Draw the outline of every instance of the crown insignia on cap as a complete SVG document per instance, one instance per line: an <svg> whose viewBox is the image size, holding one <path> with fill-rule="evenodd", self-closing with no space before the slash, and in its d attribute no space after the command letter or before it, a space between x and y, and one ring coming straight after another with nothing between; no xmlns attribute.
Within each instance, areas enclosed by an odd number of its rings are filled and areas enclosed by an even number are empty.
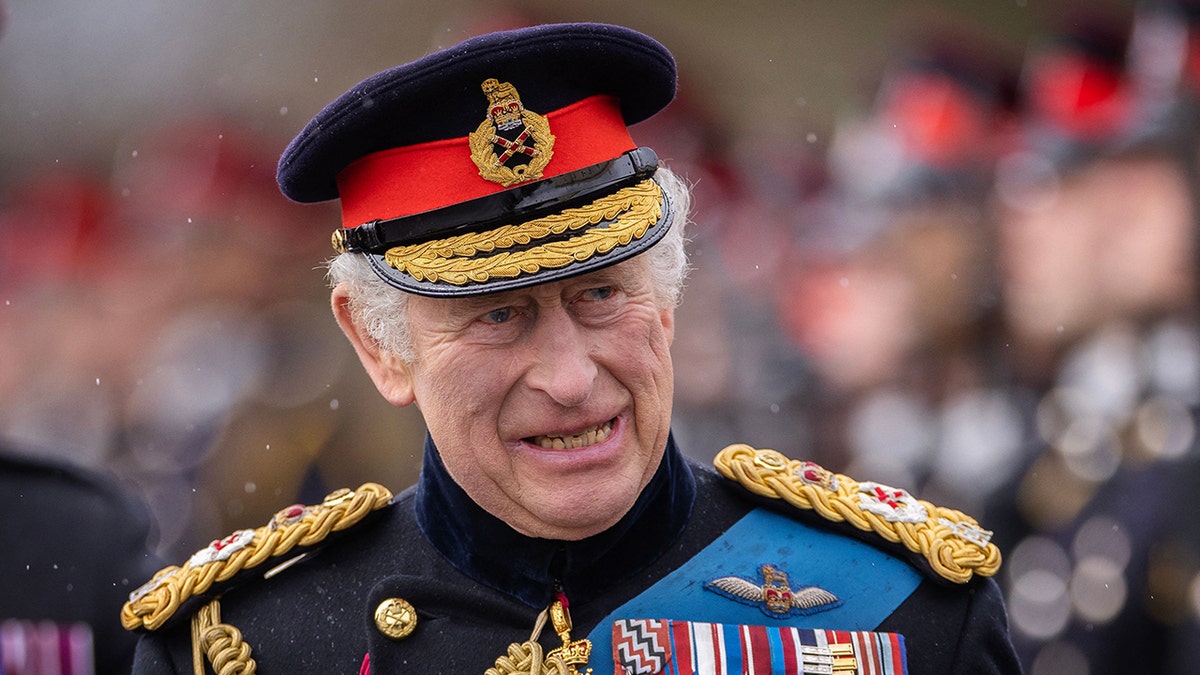
<svg viewBox="0 0 1200 675"><path fill-rule="evenodd" d="M554 139L546 118L525 108L516 89L512 84L489 78L482 83L481 87L488 100L487 116L475 131L468 134L472 158L482 178L506 186L539 179L551 158Z"/></svg>

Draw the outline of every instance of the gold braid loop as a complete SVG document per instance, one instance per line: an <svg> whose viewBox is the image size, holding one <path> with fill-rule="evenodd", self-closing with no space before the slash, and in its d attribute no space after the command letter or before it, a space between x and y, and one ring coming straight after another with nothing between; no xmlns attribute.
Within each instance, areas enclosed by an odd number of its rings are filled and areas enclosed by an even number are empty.
<svg viewBox="0 0 1200 675"><path fill-rule="evenodd" d="M295 506L280 512L269 524L253 530L241 530L199 552L181 567L169 566L157 573L152 580L134 592L121 611L122 624L128 630L139 629L154 630L160 627L189 599L209 591L216 584L227 581L239 573L285 554L298 546L305 547L319 543L332 533L352 527L370 513L389 504L393 494L386 488L376 483L367 483L354 490L340 490L329 494L320 505L305 507Z"/></svg>
<svg viewBox="0 0 1200 675"><path fill-rule="evenodd" d="M981 528L975 519L959 511L914 499L904 491L866 482L861 483L841 474L828 472L814 464L788 458L775 450L754 448L743 444L734 444L723 449L714 460L715 467L724 476L735 481L756 496L781 499L798 509L814 511L828 520L848 523L859 530L873 532L888 541L904 546L907 550L922 555L936 574L956 583L966 583L973 575L993 576L1001 565L1001 551L990 541L991 533ZM876 496L891 508L878 507L873 500Z"/></svg>
<svg viewBox="0 0 1200 675"><path fill-rule="evenodd" d="M205 671L202 656L207 657L217 675L253 675L256 671L256 663L251 656L251 648L243 639L240 631L232 625L221 623L219 602L214 600L196 613L192 618L193 666L195 675L204 675Z"/></svg>
<svg viewBox="0 0 1200 675"><path fill-rule="evenodd" d="M663 199L661 188L652 180L648 179L589 204L517 225L507 225L486 232L465 234L428 242L391 248L383 256L390 266L419 280L463 285L472 282L481 283L493 278L511 278L545 269L555 269L602 254L641 238L661 218ZM561 241L552 241L525 249L521 248L539 240L601 223L608 223ZM494 253L486 258L474 256Z"/></svg>
<svg viewBox="0 0 1200 675"><path fill-rule="evenodd" d="M576 671L571 670L563 658L553 653L544 657L544 650L538 639L549 617L550 607L539 613L529 640L523 643L513 643L508 646L507 653L497 658L494 666L485 670L485 675L574 675Z"/></svg>
<svg viewBox="0 0 1200 675"><path fill-rule="evenodd" d="M534 639L520 644L514 643L509 645L507 655L498 657L495 662L495 666L487 669L484 675L569 675L568 667L561 657L553 655L543 658L543 647Z"/></svg>

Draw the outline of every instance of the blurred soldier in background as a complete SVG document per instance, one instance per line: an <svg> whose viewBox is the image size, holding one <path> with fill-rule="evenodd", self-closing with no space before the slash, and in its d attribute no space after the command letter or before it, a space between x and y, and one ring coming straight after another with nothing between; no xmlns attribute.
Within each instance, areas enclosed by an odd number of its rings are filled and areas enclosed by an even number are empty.
<svg viewBox="0 0 1200 675"><path fill-rule="evenodd" d="M163 555L175 557L208 543L196 531L222 531L250 516L267 517L280 500L322 496L330 483L365 474L367 465L400 481L415 476L415 457L376 456L372 439L397 434L419 439L423 430L416 415L378 416L374 398L352 374L352 358L327 320L327 307L311 299L325 287L319 269L282 263L300 255L316 260L324 253L318 243L291 235L319 216L279 198L273 172L275 145L256 136L239 119L212 115L179 120L126 138L112 172L113 188L122 191L121 227L137 237L136 255L129 264L154 291L144 294L138 315L153 316L143 350L124 349L130 361L120 388L120 420L113 461L136 480L161 521ZM336 437L356 449L331 461L325 451Z"/></svg>
<svg viewBox="0 0 1200 675"><path fill-rule="evenodd" d="M712 459L710 444L718 447L734 442L765 443L786 454L802 454L814 461L840 462L841 456L813 442L811 421L816 379L804 354L782 329L771 289L787 274L797 221L805 221L827 179L822 156L806 139L780 138L768 143L724 137L697 100L685 91L679 101L644 125L646 137L670 150L670 161L694 186L695 210L705 226L690 234L689 251L695 262L678 313L680 322L704 328L679 334L671 350L678 365L673 429L686 446L702 462Z"/></svg>
<svg viewBox="0 0 1200 675"><path fill-rule="evenodd" d="M7 675L84 675L127 672L132 663L134 643L113 613L127 595L162 563L149 552L151 525L147 509L112 478L30 450L0 445L0 539L6 543L0 553L0 673Z"/></svg>
<svg viewBox="0 0 1200 675"><path fill-rule="evenodd" d="M1143 6L1129 47L1130 24L1094 14L1076 18L1029 53L1022 86L1023 130L1020 144L999 166L995 188L1009 362L1017 383L1035 396L1027 418L1033 439L1013 487L1000 493L991 520L1011 559L1005 577L1011 618L1024 663L1033 674L1194 672L1200 607L1200 529L1196 524L1198 480L1195 412L1200 399L1200 334L1196 323L1197 257L1195 154L1194 82L1187 81L1197 62L1195 8L1171 3Z"/></svg>
<svg viewBox="0 0 1200 675"><path fill-rule="evenodd" d="M153 526L144 505L112 475L84 467L97 465L102 452L109 400L95 391L93 396L61 396L57 386L82 356L100 352L84 336L97 316L81 288L63 282L69 267L94 269L86 252L103 258L111 227L112 204L101 184L84 171L68 170L30 176L20 185L18 204L0 202L0 347L0 537L0 673L7 675L86 675L128 672L135 643L114 618L113 611L144 576L162 564L151 552ZM0 36L4 33L8 12L0 0ZM102 360L93 364L108 374L111 363ZM24 415L36 404L44 406L40 415Z"/></svg>
<svg viewBox="0 0 1200 675"><path fill-rule="evenodd" d="M28 176L8 187L0 208L0 284L5 305L0 340L13 354L55 356L0 359L0 437L70 463L120 473L150 505L156 517L156 547L165 558L174 558L208 543L199 532L225 530L248 515L270 516L279 500L325 494L328 485L383 471L399 482L415 477L416 457L373 455L379 436L421 438L423 428L417 414L380 415L374 390L353 375L351 355L323 305L310 299L325 286L318 269L262 263L267 256L296 255L302 244L314 260L322 254L312 242L299 243L286 233L314 220L314 213L280 200L273 173L275 146L248 133L242 120L214 115L199 115L129 134L110 167L63 166ZM324 451L335 438L356 449L331 461ZM38 246L29 247L30 233L38 233Z"/></svg>
<svg viewBox="0 0 1200 675"><path fill-rule="evenodd" d="M777 307L784 324L812 361L825 388L827 409L819 417L825 425L817 443L845 456L855 468L900 485L913 486L966 510L976 508L1002 481L1018 446L1018 415L1007 398L993 388L992 330L996 308L990 252L993 232L983 205L996 157L1011 124L1016 71L1001 51L963 27L927 29L894 57L879 86L872 109L862 118L842 118L829 153L832 182L823 219L800 233L793 265L778 290Z"/></svg>

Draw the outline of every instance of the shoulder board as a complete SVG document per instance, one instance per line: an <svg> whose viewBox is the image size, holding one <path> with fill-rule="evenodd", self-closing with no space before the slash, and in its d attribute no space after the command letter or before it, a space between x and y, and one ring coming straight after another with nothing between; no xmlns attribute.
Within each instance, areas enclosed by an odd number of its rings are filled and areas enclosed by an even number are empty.
<svg viewBox="0 0 1200 675"><path fill-rule="evenodd" d="M271 562L277 564L265 574L290 564L295 558L285 561L281 558L290 553L296 556L323 542L336 533L343 532L362 522L366 516L389 505L394 495L386 488L374 483L366 483L355 490L341 489L329 494L319 505L292 505L275 514L267 524L256 529L239 530L199 551L181 566L169 566L161 570L148 582L131 593L121 612L122 625L128 630L157 630L191 600L213 595L241 573Z"/></svg>
<svg viewBox="0 0 1200 675"><path fill-rule="evenodd" d="M782 500L803 514L815 514L826 520L850 526L861 538L870 539L876 535L895 547L900 547L907 557L943 579L956 583L967 583L974 575L993 576L1001 565L1001 552L991 541L992 532L981 528L975 519L959 511L916 499L906 491L872 482L858 482L844 475L831 472L814 463L788 458L778 451L737 444L724 448L713 461L717 471L758 497Z"/></svg>

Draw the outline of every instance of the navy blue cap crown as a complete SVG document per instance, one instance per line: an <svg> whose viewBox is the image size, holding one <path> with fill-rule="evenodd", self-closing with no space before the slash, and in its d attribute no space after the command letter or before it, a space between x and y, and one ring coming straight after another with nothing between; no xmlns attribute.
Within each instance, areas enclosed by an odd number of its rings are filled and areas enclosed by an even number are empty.
<svg viewBox="0 0 1200 675"><path fill-rule="evenodd" d="M308 123L282 154L277 171L278 184L285 195L298 202L316 202L338 198L336 175L353 161L372 152L464 136L479 124L481 106L480 83L487 78L518 82L526 108L539 111L557 110L591 95L610 94L617 98L627 126L643 121L665 107L673 99L676 89L676 65L669 51L654 39L628 28L596 22L544 25L486 34L369 77L328 105Z"/></svg>

